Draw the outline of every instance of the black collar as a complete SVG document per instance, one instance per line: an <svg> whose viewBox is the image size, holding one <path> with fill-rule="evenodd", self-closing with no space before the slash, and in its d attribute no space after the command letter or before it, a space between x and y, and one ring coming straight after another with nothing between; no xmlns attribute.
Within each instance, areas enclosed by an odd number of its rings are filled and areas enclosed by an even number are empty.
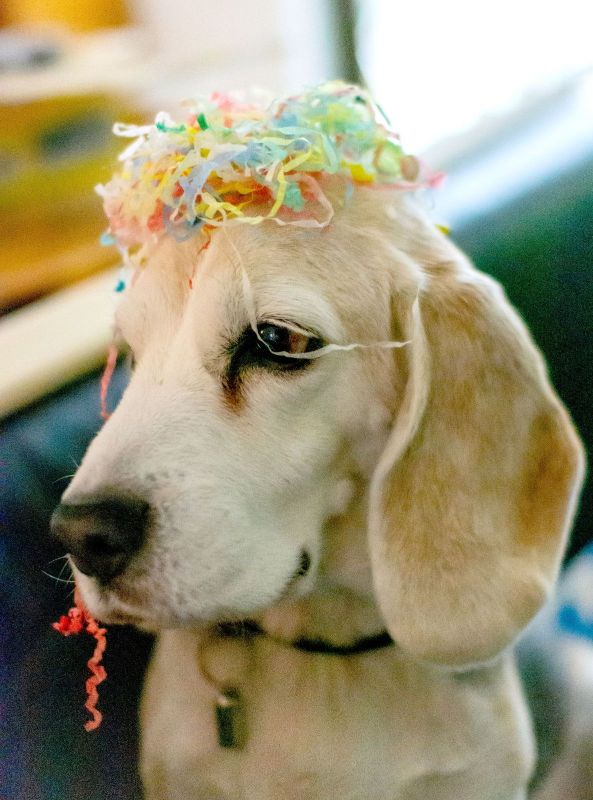
<svg viewBox="0 0 593 800"><path fill-rule="evenodd" d="M215 629L217 634L222 637L237 638L249 638L257 636L265 636L275 642L307 653L343 656L356 655L371 652L393 645L394 641L386 630L371 636L361 638L347 645L337 645L322 639L309 639L303 637L293 641L289 641L278 638L266 632L259 624L252 620L244 620L239 622L227 622L219 623Z"/></svg>

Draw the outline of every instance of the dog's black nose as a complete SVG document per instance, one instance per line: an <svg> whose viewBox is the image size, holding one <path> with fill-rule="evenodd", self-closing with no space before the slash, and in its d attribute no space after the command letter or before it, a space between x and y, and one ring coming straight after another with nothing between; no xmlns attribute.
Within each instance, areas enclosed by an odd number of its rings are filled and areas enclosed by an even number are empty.
<svg viewBox="0 0 593 800"><path fill-rule="evenodd" d="M65 547L80 571L105 583L123 571L133 555L139 550L143 542L148 518L148 504L139 498L131 497L104 497L99 500L75 504L61 503L54 512L51 521L51 532Z"/></svg>

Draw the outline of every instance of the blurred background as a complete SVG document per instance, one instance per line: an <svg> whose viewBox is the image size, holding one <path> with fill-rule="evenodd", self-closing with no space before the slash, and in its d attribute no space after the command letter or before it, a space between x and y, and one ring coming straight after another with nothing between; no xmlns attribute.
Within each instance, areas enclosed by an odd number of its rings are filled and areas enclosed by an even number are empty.
<svg viewBox="0 0 593 800"><path fill-rule="evenodd" d="M137 690L152 642L132 631L110 631L107 665L110 676L101 695L106 719L99 732L85 735L82 686L89 643L61 640L48 624L68 607L71 587L44 574L60 575L59 553L46 536L49 516L91 437L100 426L98 375L109 341L116 279L114 253L98 244L105 220L93 185L108 180L121 142L110 134L113 121L145 121L196 92L261 87L283 94L336 76L368 85L408 149L449 174L444 187L422 200L481 269L500 279L546 355L554 382L588 444L593 438L589 398L593 363L593 50L590 44L591 12L581 0L567 0L553 8L534 0L501 0L491 5L464 0L399 2L395 0L219 0L215 5L201 0L2 0L0 11L0 587L3 614L0 641L0 798L49 800L128 800L141 796L135 771ZM593 497L587 486L567 559L583 552L592 535ZM112 405L126 382L121 368L112 386Z"/></svg>

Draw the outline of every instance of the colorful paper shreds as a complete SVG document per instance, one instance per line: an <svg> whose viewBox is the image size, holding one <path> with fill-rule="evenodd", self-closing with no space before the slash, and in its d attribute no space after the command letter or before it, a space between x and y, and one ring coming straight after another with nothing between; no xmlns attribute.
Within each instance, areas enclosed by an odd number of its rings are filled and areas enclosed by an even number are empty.
<svg viewBox="0 0 593 800"><path fill-rule="evenodd" d="M269 104L244 102L217 92L188 104L184 121L175 121L162 111L151 126L115 125L114 134L135 139L120 156L122 166L109 183L97 187L110 223L104 241L128 248L150 243L165 233L181 240L228 222L256 223L273 218L277 223L322 228L330 223L334 209L324 190L329 175L338 178L347 198L352 184L410 190L439 183L442 175L424 173L416 157L404 153L397 135L389 129L379 109L365 90L340 82L330 82Z"/></svg>
<svg viewBox="0 0 593 800"><path fill-rule="evenodd" d="M100 726L102 719L102 714L97 708L97 703L99 698L97 686L106 679L107 675L105 668L101 664L102 658L106 648L106 629L99 626L83 604L77 591L75 597L75 606L69 610L67 615L62 615L58 622L53 623L52 627L64 636L78 634L84 631L93 636L96 642L95 649L87 664L91 674L85 683L87 698L85 707L91 715L91 719L86 722L84 726L86 731L96 730Z"/></svg>

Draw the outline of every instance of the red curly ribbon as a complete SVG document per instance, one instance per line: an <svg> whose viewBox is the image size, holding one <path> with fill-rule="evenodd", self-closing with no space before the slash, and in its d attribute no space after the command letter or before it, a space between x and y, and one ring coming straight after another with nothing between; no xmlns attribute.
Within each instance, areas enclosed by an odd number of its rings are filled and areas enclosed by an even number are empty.
<svg viewBox="0 0 593 800"><path fill-rule="evenodd" d="M97 686L106 679L107 675L105 668L100 664L106 647L106 629L101 627L90 614L83 604L78 592L75 592L75 606L69 610L67 615L62 615L58 622L52 623L52 627L64 636L74 635L85 631L96 639L96 645L93 653L87 664L92 674L86 681L85 685L87 696L85 707L93 718L87 721L84 726L86 731L96 730L101 725L102 715L96 706L99 698Z"/></svg>

